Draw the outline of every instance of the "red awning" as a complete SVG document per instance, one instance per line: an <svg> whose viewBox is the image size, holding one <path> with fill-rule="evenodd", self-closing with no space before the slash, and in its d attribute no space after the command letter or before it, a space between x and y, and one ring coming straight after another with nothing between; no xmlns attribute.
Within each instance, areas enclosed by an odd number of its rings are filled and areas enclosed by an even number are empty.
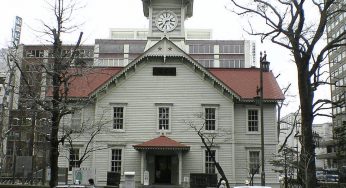
<svg viewBox="0 0 346 188"><path fill-rule="evenodd" d="M189 150L191 146L187 146L178 142L163 135L161 135L161 136L145 142L141 144L135 145L133 147L138 150Z"/></svg>

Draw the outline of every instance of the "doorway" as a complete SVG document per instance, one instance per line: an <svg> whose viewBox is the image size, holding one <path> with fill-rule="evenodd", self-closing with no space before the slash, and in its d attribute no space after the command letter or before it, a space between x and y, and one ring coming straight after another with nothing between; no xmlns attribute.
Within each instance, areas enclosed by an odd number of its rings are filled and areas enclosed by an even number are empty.
<svg viewBox="0 0 346 188"><path fill-rule="evenodd" d="M171 156L155 156L155 183L164 184L171 184Z"/></svg>

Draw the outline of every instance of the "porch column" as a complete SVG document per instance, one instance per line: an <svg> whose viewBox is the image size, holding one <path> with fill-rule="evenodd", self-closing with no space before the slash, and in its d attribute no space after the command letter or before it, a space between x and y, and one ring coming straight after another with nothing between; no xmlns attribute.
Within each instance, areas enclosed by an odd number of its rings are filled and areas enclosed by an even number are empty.
<svg viewBox="0 0 346 188"><path fill-rule="evenodd" d="M181 185L182 181L182 151L179 151L178 154L179 168L179 179L178 177L179 181L179 185Z"/></svg>
<svg viewBox="0 0 346 188"><path fill-rule="evenodd" d="M141 151L141 184L144 184L144 170L146 170L146 153L145 151Z"/></svg>

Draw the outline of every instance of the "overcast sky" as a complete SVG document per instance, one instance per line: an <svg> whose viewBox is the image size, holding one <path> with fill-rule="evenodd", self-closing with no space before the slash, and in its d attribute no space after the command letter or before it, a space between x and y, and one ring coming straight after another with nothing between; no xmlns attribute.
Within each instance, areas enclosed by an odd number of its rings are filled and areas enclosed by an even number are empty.
<svg viewBox="0 0 346 188"><path fill-rule="evenodd" d="M279 74L278 81L280 86L284 87L291 83L293 84L290 94L297 96L293 99L288 99L291 101L289 106L283 110L283 114L287 114L296 110L298 106L298 99L296 79L296 71L294 63L291 62L291 58L288 51L269 42L260 43L258 39L247 35L242 29L247 22L246 18L242 20L224 7L228 5L229 0L194 0L193 16L185 22L185 27L195 29L212 29L213 33L213 39L220 39L224 40L233 39L237 40L241 39L252 40L256 40L257 56L259 60L259 51L267 51L268 56L267 60L271 62L271 68L275 76ZM147 18L143 15L142 0L80 0L86 6L79 10L74 18L75 23L83 24L79 30L84 32L84 44L94 44L94 40L100 38L104 39L109 37L109 28L148 28L149 23ZM52 22L52 17L45 0L1 0L0 13L0 49L8 46L11 35L11 30L16 15L23 18L23 25L21 39L21 43L26 44L36 44L42 42L37 39L38 37L34 30L39 30L42 25L39 20L42 20L47 23ZM78 32L70 35L67 41L71 43L77 40ZM327 88L317 96L325 97L329 97L330 92ZM330 120L325 118L318 118L314 123L322 123Z"/></svg>

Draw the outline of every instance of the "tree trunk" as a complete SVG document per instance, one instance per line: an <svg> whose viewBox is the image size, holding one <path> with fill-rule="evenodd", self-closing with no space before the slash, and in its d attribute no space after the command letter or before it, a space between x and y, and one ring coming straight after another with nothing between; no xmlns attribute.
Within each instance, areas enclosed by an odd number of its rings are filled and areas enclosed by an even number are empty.
<svg viewBox="0 0 346 188"><path fill-rule="evenodd" d="M58 124L56 123L54 123L53 122L51 134L52 132L50 143L50 161L51 175L49 184L51 188L52 188L57 185L58 181L58 158L59 154L58 149L59 144L58 140ZM55 125L53 124L57 124L57 125Z"/></svg>
<svg viewBox="0 0 346 188"><path fill-rule="evenodd" d="M61 57L60 57L62 50L62 43L60 40L60 34L59 32L54 34L53 52L54 56L53 72L52 79L53 95L52 104L51 119L52 121L50 145L50 158L51 176L49 184L51 188L52 188L57 185L58 181L58 170L59 144L58 135L60 119L60 101L61 103L59 89L60 91L60 84L61 66L62 68L61 61Z"/></svg>
<svg viewBox="0 0 346 188"><path fill-rule="evenodd" d="M53 97L53 101L52 103L53 107L52 116L52 126L51 130L50 149L50 159L51 175L50 182L49 184L52 188L57 185L58 181L58 164L59 150L58 152L59 143L58 138L59 122L59 104ZM54 92L58 93L58 89L54 89L53 93L56 93ZM53 77L53 82L56 81ZM52 95L55 96L54 94Z"/></svg>
<svg viewBox="0 0 346 188"><path fill-rule="evenodd" d="M301 109L301 134L302 138L301 143L302 147L301 148L301 159L302 163L307 167L306 175L308 182L305 182L305 188L315 188L316 186L315 163L314 144L313 142L312 125L314 117L313 116L313 110L312 106L314 97L314 93L312 89L311 83L308 71L309 71L309 60L302 60L300 61L296 59L296 62L298 70L298 83L300 99Z"/></svg>

